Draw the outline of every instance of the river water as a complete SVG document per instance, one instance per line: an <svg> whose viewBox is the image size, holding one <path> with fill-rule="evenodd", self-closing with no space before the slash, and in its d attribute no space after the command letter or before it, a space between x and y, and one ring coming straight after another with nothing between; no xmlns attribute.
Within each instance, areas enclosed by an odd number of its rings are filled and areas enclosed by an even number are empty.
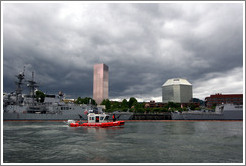
<svg viewBox="0 0 246 166"><path fill-rule="evenodd" d="M94 127L84 127L72 128L67 126L62 122L16 122L3 121L3 163L243 163L243 121L186 121L128 122L122 127L96 128Z"/></svg>

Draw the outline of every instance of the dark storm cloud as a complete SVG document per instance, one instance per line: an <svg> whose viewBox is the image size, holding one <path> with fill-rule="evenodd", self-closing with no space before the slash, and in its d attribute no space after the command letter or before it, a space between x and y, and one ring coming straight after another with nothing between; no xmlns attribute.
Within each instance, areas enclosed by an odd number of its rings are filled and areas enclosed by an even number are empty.
<svg viewBox="0 0 246 166"><path fill-rule="evenodd" d="M14 81L14 76L26 66L26 74L31 79L31 71L35 71L36 80L41 84L40 89L54 93L61 90L72 97L85 96L92 96L93 82L93 64L105 62L109 67L109 98L127 98L134 96L142 100L161 99L161 86L167 79L177 77L185 78L193 84L194 97L205 97L218 91L224 93L242 93L243 87L243 6L239 3L205 3L190 3L184 4L156 3L152 4L140 3L129 4L125 3L99 3L46 3L3 3L3 74L4 92L16 88L10 82ZM234 87L228 86L229 82L221 87L220 83L228 79Z"/></svg>

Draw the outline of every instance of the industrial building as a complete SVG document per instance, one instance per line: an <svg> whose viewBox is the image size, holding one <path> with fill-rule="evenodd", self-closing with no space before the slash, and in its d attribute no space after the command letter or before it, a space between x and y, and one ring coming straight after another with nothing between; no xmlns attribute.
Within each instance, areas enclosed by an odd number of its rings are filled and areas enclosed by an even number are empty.
<svg viewBox="0 0 246 166"><path fill-rule="evenodd" d="M161 102L155 102L154 100L150 100L152 101L145 103L144 107L147 108L161 108L165 106L165 104Z"/></svg>
<svg viewBox="0 0 246 166"><path fill-rule="evenodd" d="M178 103L188 103L191 101L192 97L192 84L187 81L186 79L178 78L174 78L172 79L168 79L162 86L162 102L165 103L171 102Z"/></svg>
<svg viewBox="0 0 246 166"><path fill-rule="evenodd" d="M210 95L210 97L206 97L205 100L206 106L211 108L213 106L224 103L224 104L227 103L239 105L242 105L243 103L243 94L224 94L218 93L214 95Z"/></svg>
<svg viewBox="0 0 246 166"><path fill-rule="evenodd" d="M108 99L108 84L109 74L108 76L109 67L107 65L103 64L95 64L94 67L93 85L93 98L99 106L104 99Z"/></svg>

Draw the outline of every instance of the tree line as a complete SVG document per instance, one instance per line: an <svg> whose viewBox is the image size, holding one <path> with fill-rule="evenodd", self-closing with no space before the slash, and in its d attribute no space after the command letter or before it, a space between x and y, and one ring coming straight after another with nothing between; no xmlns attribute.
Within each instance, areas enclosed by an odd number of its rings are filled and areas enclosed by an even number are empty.
<svg viewBox="0 0 246 166"><path fill-rule="evenodd" d="M138 113L158 113L169 112L180 111L180 112L184 111L188 111L189 109L193 110L197 110L200 109L195 104L191 103L186 106L188 107L182 107L180 103L169 102L162 107L155 107L151 108L149 107L145 107L146 102L138 102L136 98L132 97L128 101L125 99L122 100L122 102L115 101L111 101L108 99L102 100L104 101L100 104L103 105L105 105L106 109L105 111L108 112L119 111L126 112L126 111Z"/></svg>
<svg viewBox="0 0 246 166"><path fill-rule="evenodd" d="M100 105L105 105L105 112L111 112L118 111L125 112L130 111L128 112L143 113L158 113L167 112L180 111L180 112L184 111L188 111L189 109L194 110L199 110L200 108L201 107L197 107L195 104L191 103L183 107L182 107L180 103L169 102L162 107L156 107L152 108L146 107L145 102L138 102L136 98L132 97L131 97L128 102L125 98L121 102L117 101L111 101L108 99L104 99ZM73 103L78 104L88 104L97 105L95 101L95 100L90 97L86 97L84 98L78 97L76 101ZM42 102L44 102L45 94L41 91L37 91L36 94L37 101Z"/></svg>

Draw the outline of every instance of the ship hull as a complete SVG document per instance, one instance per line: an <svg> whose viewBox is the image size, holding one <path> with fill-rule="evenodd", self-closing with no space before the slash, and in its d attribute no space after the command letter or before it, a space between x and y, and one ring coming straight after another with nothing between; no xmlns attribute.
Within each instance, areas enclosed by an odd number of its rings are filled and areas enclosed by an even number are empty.
<svg viewBox="0 0 246 166"><path fill-rule="evenodd" d="M4 121L11 120L27 120L25 121L32 120L63 120L76 119L74 120L86 119L86 116L82 116L82 118L77 114L68 114L64 115L60 114L39 114L17 113L4 113L3 115L3 119Z"/></svg>
<svg viewBox="0 0 246 166"><path fill-rule="evenodd" d="M113 119L112 116L115 115L116 119L119 120L132 120L133 118L133 113L129 112L119 112L115 113L110 113L109 115L109 119L112 120Z"/></svg>
<svg viewBox="0 0 246 166"><path fill-rule="evenodd" d="M25 121L32 120L30 121L37 120L67 120L71 119L78 120L86 120L87 118L86 114L77 112L73 113L68 113L60 114L62 113L52 114L42 114L28 113L24 113L20 112L22 113L4 113L3 115L3 119L4 121L9 120L27 120ZM115 117L117 117L117 120L131 120L133 116L133 113L117 113L116 112ZM112 115L114 114L110 114L109 119L112 120Z"/></svg>
<svg viewBox="0 0 246 166"><path fill-rule="evenodd" d="M4 121L9 120L55 120L67 120L71 119L80 120L84 120L88 118L84 112L85 110L89 110L89 107L85 107L83 108L79 106L71 105L67 106L46 106L46 111L42 112L43 111L38 111L30 113L29 114L28 107L28 106L7 106L3 114L3 119ZM66 110L63 108L67 108Z"/></svg>
<svg viewBox="0 0 246 166"><path fill-rule="evenodd" d="M172 119L175 120L243 120L243 111L236 111L232 110L234 111L227 111L223 113L172 113Z"/></svg>

